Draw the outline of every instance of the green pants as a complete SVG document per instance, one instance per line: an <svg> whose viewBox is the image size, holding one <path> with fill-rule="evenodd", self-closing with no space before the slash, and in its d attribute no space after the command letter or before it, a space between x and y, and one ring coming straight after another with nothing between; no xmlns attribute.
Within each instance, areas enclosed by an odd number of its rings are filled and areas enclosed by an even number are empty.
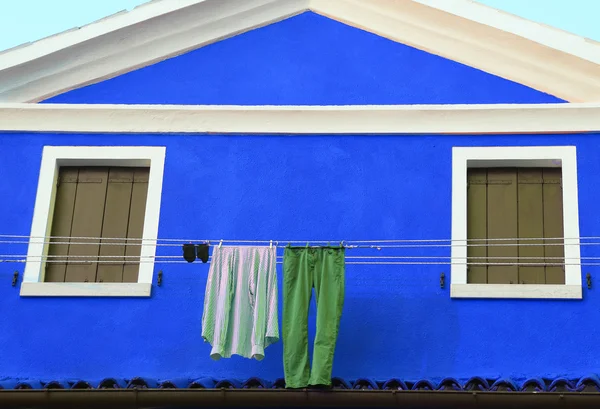
<svg viewBox="0 0 600 409"><path fill-rule="evenodd" d="M283 273L284 279L282 332L285 380L287 388L299 388L311 385L331 385L332 365L344 299L345 259L345 249L341 247L308 248L302 247L285 247ZM316 333L314 343L312 372L310 368L308 350L308 312L313 287L315 288L317 311Z"/></svg>

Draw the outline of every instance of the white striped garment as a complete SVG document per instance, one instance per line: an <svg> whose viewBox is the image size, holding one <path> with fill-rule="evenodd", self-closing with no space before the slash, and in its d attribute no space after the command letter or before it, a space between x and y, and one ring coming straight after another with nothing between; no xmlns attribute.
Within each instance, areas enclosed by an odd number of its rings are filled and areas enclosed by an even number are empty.
<svg viewBox="0 0 600 409"><path fill-rule="evenodd" d="M264 359L264 348L279 340L278 315L278 294L276 266L276 247L224 246L213 248L212 256L206 288L202 321L202 336L205 342L209 342L212 347L210 355L212 359L228 358L234 355L260 360Z"/></svg>

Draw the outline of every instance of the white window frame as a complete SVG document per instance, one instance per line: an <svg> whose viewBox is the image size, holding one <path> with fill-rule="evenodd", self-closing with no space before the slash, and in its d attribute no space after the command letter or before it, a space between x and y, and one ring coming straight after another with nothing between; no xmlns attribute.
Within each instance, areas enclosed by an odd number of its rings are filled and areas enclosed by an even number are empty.
<svg viewBox="0 0 600 409"><path fill-rule="evenodd" d="M45 146L43 150L31 231L24 274L20 289L20 296L103 296L136 297L150 296L154 269L154 262L159 218L166 147L130 146ZM141 260L137 283L94 283L44 282L45 264L42 258L48 254L48 238L51 234L52 219L54 208L59 166L109 166L132 167L150 167L147 197L142 238Z"/></svg>
<svg viewBox="0 0 600 409"><path fill-rule="evenodd" d="M453 147L452 156L452 197L451 298L536 298L559 299L582 299L582 282L580 260L579 219L576 146L512 146L510 147ZM562 167L562 181L565 270L565 284L555 285L549 284L467 284L467 268L466 264L467 248L467 169L474 167Z"/></svg>

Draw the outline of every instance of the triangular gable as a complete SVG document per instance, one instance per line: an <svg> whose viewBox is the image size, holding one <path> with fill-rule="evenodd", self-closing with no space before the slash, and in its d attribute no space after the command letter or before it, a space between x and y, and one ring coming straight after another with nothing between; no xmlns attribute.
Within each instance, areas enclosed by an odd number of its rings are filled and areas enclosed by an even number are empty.
<svg viewBox="0 0 600 409"><path fill-rule="evenodd" d="M59 95L46 101L52 103L224 105L366 105L532 103L563 102L557 98L465 65L398 43L310 12L304 13L290 18L134 71L123 75Z"/></svg>
<svg viewBox="0 0 600 409"><path fill-rule="evenodd" d="M491 14L494 10L467 0L450 0L443 2L431 0L253 0L185 0L177 1L157 0L129 12L62 34L0 54L0 102L37 102L70 90L117 76L256 28L274 23L309 10L389 39L450 59L571 102L600 101L600 44L512 16L503 15L493 19Z"/></svg>

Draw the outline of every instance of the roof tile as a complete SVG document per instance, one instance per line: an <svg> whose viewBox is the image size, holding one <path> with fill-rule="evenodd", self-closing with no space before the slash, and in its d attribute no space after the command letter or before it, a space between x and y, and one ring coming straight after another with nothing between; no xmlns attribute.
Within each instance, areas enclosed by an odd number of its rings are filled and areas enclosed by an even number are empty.
<svg viewBox="0 0 600 409"><path fill-rule="evenodd" d="M433 379L421 379L409 382L398 378L393 378L378 381L370 378L359 378L355 380L349 380L338 377L332 378L332 386L336 389L377 390L448 390L493 391L560 392L564 391L587 392L600 392L600 377L596 374L591 374L580 378L570 379L559 377L554 379L532 378L519 381L509 378L486 379L481 377L472 377L465 382L451 377L445 378L438 383ZM238 389L244 388L275 389L285 388L285 381L282 377L272 381L257 377L252 377L244 380L234 379L215 379L208 377L203 377L195 379L179 378L158 379L142 377L136 377L129 379L107 377L98 382L80 379L66 380L62 379L42 380L7 378L0 380L0 389L112 389L159 388L163 389L174 388L199 388L210 389L215 388Z"/></svg>
<svg viewBox="0 0 600 409"><path fill-rule="evenodd" d="M445 378L439 383L438 388L440 390L463 390L462 386L460 385L459 381L453 378Z"/></svg>
<svg viewBox="0 0 600 409"><path fill-rule="evenodd" d="M420 380L419 380L413 384L411 389L414 390L436 390L437 388L435 384L435 383L430 380L426 379L422 379Z"/></svg>
<svg viewBox="0 0 600 409"><path fill-rule="evenodd" d="M521 386L521 390L526 391L535 391L539 392L546 391L547 387L547 386L545 382L542 378L530 378L525 381Z"/></svg>
<svg viewBox="0 0 600 409"><path fill-rule="evenodd" d="M576 391L575 384L571 381L565 378L558 378L554 380L553 380L548 389L549 392L569 392Z"/></svg>
<svg viewBox="0 0 600 409"><path fill-rule="evenodd" d="M353 383L353 388L351 389L371 390L375 390L379 389L379 386L374 380L365 378L360 378Z"/></svg>
<svg viewBox="0 0 600 409"><path fill-rule="evenodd" d="M393 378L384 382L382 386L382 389L387 390L407 390L409 389L405 382L399 379Z"/></svg>

